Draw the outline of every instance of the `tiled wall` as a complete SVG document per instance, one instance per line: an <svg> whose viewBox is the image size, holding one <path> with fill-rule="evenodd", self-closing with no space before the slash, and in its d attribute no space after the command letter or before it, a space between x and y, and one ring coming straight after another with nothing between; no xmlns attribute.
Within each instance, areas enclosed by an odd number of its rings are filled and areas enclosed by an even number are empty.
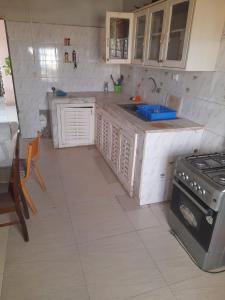
<svg viewBox="0 0 225 300"><path fill-rule="evenodd" d="M205 125L206 129L203 137L201 149L202 152L225 151L225 31L221 41L221 46L217 64L217 72L178 72L152 69L135 66L121 66L121 72L125 77L125 82L124 91L130 95L141 94L144 101L152 103L165 103L165 100L168 95L174 95L182 97L182 105L180 115L199 123ZM160 93L151 93L154 86L149 77L154 77L158 85L161 89ZM179 79L177 82L173 77L174 73L179 75Z"/></svg>
<svg viewBox="0 0 225 300"><path fill-rule="evenodd" d="M46 92L51 90L52 86L68 91L102 91L104 81L110 81L110 73L115 77L119 76L120 70L119 66L109 65L105 64L103 59L104 51L104 29L101 28L42 24L38 23L14 22L8 21L7 26L9 38L9 44L12 60L18 106L20 111L19 115L22 132L23 137L27 138L34 137L40 128L39 111L47 109ZM64 64L64 52L67 51L71 54L74 48L78 54L78 67L75 71L72 64ZM64 37L69 37L71 42L71 47L64 47ZM112 86L110 82L110 90Z"/></svg>

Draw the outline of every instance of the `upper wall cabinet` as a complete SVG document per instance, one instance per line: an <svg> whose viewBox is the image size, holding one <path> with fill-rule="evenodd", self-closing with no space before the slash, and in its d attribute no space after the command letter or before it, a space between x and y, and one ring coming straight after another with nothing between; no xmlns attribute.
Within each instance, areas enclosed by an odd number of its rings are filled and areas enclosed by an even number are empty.
<svg viewBox="0 0 225 300"><path fill-rule="evenodd" d="M165 2L161 4L156 6L149 9L149 23L147 35L147 41L146 46L147 48L145 52L145 64L148 65L156 67L162 66L161 65L163 61L164 53L164 42L166 34L166 13L167 5Z"/></svg>
<svg viewBox="0 0 225 300"><path fill-rule="evenodd" d="M146 38L146 34L148 15L148 9L146 9L134 14L134 34L132 52L132 63L139 63L137 64L143 63L144 59L145 51Z"/></svg>
<svg viewBox="0 0 225 300"><path fill-rule="evenodd" d="M126 51L126 46L123 55L119 50L117 55L121 55L123 59L109 59L117 63L130 63L129 55L132 53L132 63L137 63L152 67L192 71L214 71L220 44L225 17L225 0L164 0L150 5L143 10L128 14L131 18L134 17L134 26L132 48L132 52ZM109 39L107 46L108 59L109 58L110 48L115 57L115 48L109 43L113 43L113 39ZM108 36L115 37L112 26L108 26ZM128 45L131 46L130 39L130 34ZM129 27L129 34L133 32ZM116 44L120 44L118 37ZM131 25L131 20L128 25Z"/></svg>
<svg viewBox="0 0 225 300"><path fill-rule="evenodd" d="M118 64L131 63L132 44L133 36L133 18L134 14L132 13L108 12L107 11L106 18L106 63L114 63Z"/></svg>

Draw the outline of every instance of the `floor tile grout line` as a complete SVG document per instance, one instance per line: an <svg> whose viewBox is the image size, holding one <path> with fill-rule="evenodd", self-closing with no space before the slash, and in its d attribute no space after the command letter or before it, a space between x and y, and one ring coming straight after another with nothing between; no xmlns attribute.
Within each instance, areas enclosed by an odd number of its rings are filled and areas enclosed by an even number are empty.
<svg viewBox="0 0 225 300"><path fill-rule="evenodd" d="M78 246L78 244L76 240L76 234L73 226L70 212L67 201L67 196L65 192L65 189L64 184L62 178L61 170L59 165L58 163L59 177L59 178L61 182L64 196L65 196L66 207L70 220L70 222L74 238L76 245L77 253L78 251L79 262L82 272L83 277L86 290L87 291L89 300L91 299L90 295L90 291L89 291L87 279L85 274L84 267L82 262L80 250ZM57 156L57 162L59 158Z"/></svg>
<svg viewBox="0 0 225 300"><path fill-rule="evenodd" d="M140 236L139 232L137 232L137 234L142 244L147 252L149 256L152 260L155 266L161 275L166 285L172 293L177 300L179 299L174 295L174 294L171 289L170 286L167 281L164 275L161 271L157 263L151 254L149 250Z"/></svg>
<svg viewBox="0 0 225 300"><path fill-rule="evenodd" d="M158 270L162 276L165 281L167 286L176 299L178 299L171 288L173 285L182 283L183 282L190 280L191 276L190 278L175 282L176 283L169 284L167 281L167 280L163 274L158 266L157 262L155 260L151 254L149 250L140 236L139 232L142 230L138 230L137 233L145 248L149 255L152 259ZM201 276L199 275L196 275L192 276L192 278L197 278Z"/></svg>

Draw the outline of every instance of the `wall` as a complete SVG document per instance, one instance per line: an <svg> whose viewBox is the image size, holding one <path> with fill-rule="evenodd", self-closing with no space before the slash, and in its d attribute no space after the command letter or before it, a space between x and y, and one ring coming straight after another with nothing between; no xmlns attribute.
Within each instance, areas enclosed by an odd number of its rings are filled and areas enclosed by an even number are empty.
<svg viewBox="0 0 225 300"><path fill-rule="evenodd" d="M82 1L78 0L16 0L11 1L7 0L0 0L0 16L7 20L16 21L29 21L32 19L33 22L47 23L54 24L76 25L83 26L99 26L103 27L105 22L105 10L117 11L121 11L123 7L123 3L122 0L86 0Z"/></svg>
<svg viewBox="0 0 225 300"><path fill-rule="evenodd" d="M225 151L225 30L221 42L220 52L217 61L216 72L179 72L160 70L135 66L121 66L121 72L125 77L124 91L131 95L140 94L145 102L165 104L165 100L168 95L175 95L182 98L182 103L180 115L201 124L205 126L206 130L203 136L201 147L201 151L204 152ZM161 89L160 93L151 93L154 86L152 82L149 78L150 76L154 77L158 85ZM179 80L177 81L173 79L173 74L178 74ZM139 84L141 88L137 88Z"/></svg>
<svg viewBox="0 0 225 300"><path fill-rule="evenodd" d="M142 7L147 4L151 4L152 2L152 0L124 0L123 3L124 1L123 5L124 11L131 11L135 9L135 6L140 7Z"/></svg>
<svg viewBox="0 0 225 300"><path fill-rule="evenodd" d="M0 66L2 73L2 77L5 95L4 93L4 104L14 106L15 104L15 98L13 85L12 76L10 75L6 75L3 67L5 64L5 58L7 58L9 56L8 47L7 41L5 28L5 24L3 20L0 20L0 42L1 40L0 47Z"/></svg>
<svg viewBox="0 0 225 300"><path fill-rule="evenodd" d="M39 111L45 111L48 107L46 97L47 91L51 91L51 87L55 87L67 91L103 91L103 87L104 81L110 81L110 73L115 77L119 76L120 70L119 66L109 65L105 64L102 51L104 48L104 29L101 28L44 24L38 23L14 22L8 21L7 26L9 37L9 44L11 53L17 100L19 108L19 116L22 132L22 136L26 138L33 137L40 128ZM72 64L64 63L64 52L68 50L71 60L71 54L74 48L78 54L78 68L74 69ZM64 47L64 37L70 37L72 47ZM110 88L112 91L112 84Z"/></svg>

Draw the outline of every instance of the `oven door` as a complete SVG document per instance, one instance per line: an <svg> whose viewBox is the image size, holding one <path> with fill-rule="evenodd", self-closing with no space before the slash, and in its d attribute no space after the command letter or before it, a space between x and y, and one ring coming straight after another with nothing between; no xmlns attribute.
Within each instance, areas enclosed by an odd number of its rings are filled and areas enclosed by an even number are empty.
<svg viewBox="0 0 225 300"><path fill-rule="evenodd" d="M180 221L205 250L208 251L213 231L217 213L211 209L206 205L191 191L185 186L182 182L174 180L173 183L173 189L171 205L171 209Z"/></svg>

